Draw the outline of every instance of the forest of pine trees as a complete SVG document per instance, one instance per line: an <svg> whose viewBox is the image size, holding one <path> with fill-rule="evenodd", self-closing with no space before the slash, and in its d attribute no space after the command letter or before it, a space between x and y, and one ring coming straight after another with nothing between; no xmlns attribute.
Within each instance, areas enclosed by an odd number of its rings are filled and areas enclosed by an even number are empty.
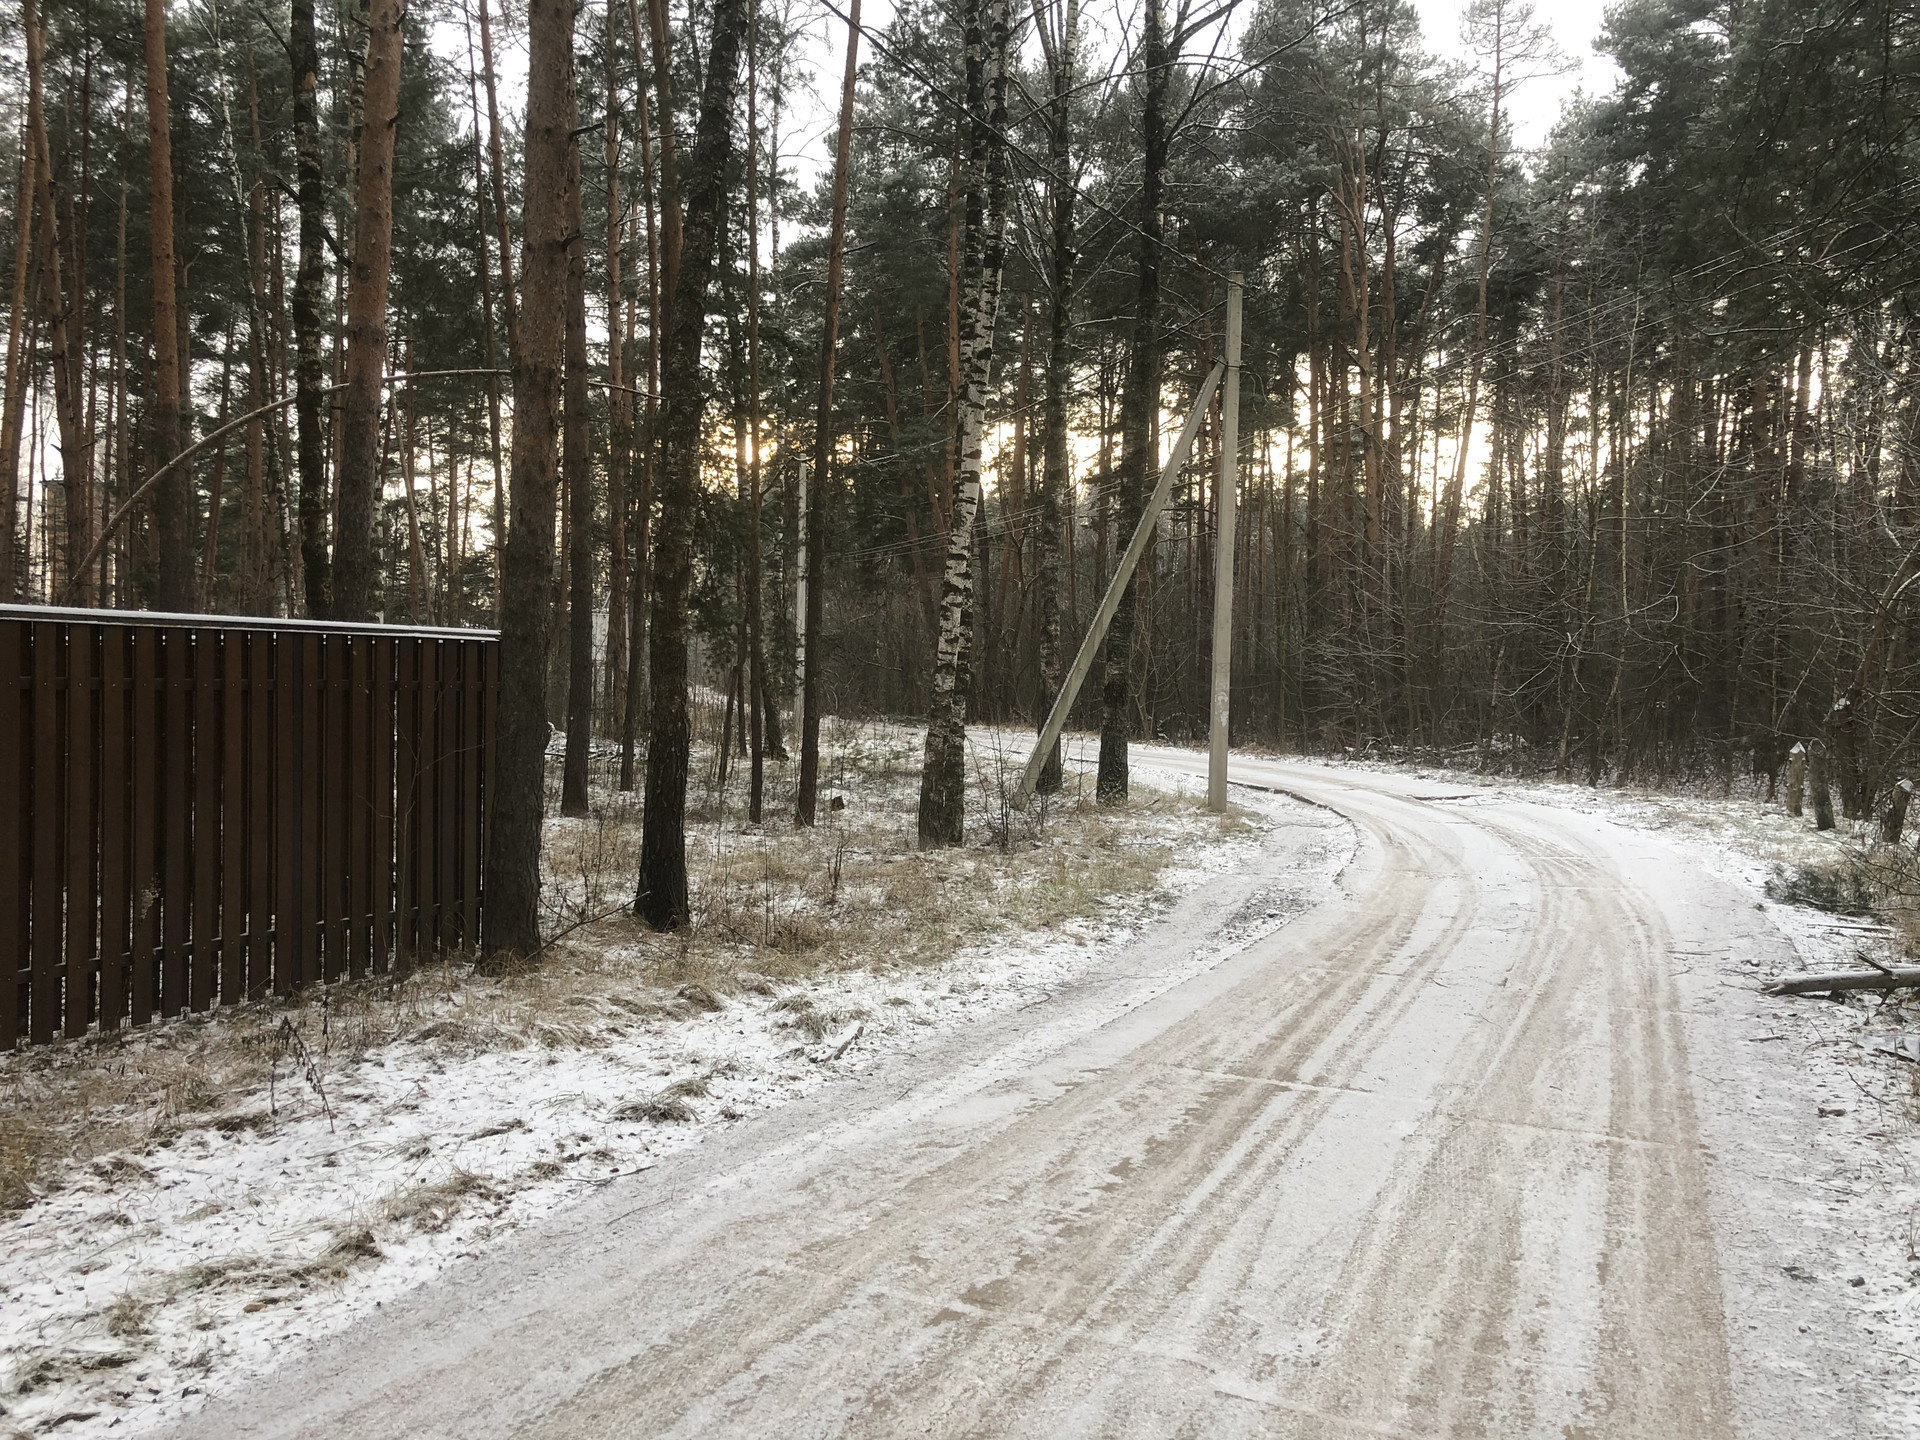
<svg viewBox="0 0 1920 1440"><path fill-rule="evenodd" d="M1568 106L1544 146L1521 149L1512 100L1562 61L1519 0L1472 0L1464 32L1472 63L1440 59L1405 0L1153 0L1097 12L1075 0L902 0L861 34L855 0L269 0L29 0L0 17L0 276L7 333L0 435L0 600L502 628L502 759L537 768L552 721L574 737L565 804L585 807L587 732L624 744L621 785L647 791L640 910L657 925L684 920L688 686L737 697L755 815L817 800L811 749L822 712L927 717L922 841L960 838L965 724L1038 721L1220 342L1227 273L1247 275L1232 696L1235 740L1317 752L1450 751L1593 781L1774 774L1796 739L1824 739L1846 812L1857 817L1920 756L1920 133L1920 12L1891 0L1619 0L1599 40L1622 78ZM1218 415L1208 420L1072 722L1103 734L1101 790L1124 793L1124 740L1206 732ZM534 876L538 783L496 837L490 897Z"/></svg>

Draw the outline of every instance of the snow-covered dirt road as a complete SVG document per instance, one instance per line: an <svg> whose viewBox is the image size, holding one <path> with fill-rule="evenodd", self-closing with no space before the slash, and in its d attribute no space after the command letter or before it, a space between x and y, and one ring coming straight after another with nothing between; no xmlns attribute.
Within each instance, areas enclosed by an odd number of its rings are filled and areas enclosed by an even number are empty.
<svg viewBox="0 0 1920 1440"><path fill-rule="evenodd" d="M1030 1015L1001 1015L746 1123L603 1192L324 1343L305 1359L218 1400L177 1433L194 1436L463 1437L1329 1436L1812 1437L1897 1433L1833 1353L1846 1329L1833 1298L1781 1271L1775 1248L1791 1202L1774 1161L1816 1117L1770 1101L1787 1082L1750 1024L1759 997L1723 980L1721 965L1786 948L1764 914L1669 841L1539 805L1390 774L1244 760L1235 778L1286 790L1345 815L1359 833L1355 856L1323 903L1187 980L1121 1009L1113 997L1213 946L1280 875L1229 877L1193 894L1124 955ZM1179 751L1139 757L1175 769L1204 763Z"/></svg>

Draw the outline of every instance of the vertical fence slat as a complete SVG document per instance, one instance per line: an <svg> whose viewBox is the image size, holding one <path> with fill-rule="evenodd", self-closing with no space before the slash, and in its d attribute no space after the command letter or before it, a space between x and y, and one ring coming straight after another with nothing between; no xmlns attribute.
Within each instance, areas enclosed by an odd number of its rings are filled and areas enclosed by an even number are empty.
<svg viewBox="0 0 1920 1440"><path fill-rule="evenodd" d="M28 918L26 858L33 819L27 780L29 730L25 668L27 657L27 630L24 622L0 619L0 958L0 1050L17 1046L27 999Z"/></svg>
<svg viewBox="0 0 1920 1440"><path fill-rule="evenodd" d="M318 962L322 896L328 858L322 845L321 810L322 769L320 701L322 638L309 632L300 636L300 747L301 793L300 818L302 833L299 860L301 896L293 983L296 987L320 977Z"/></svg>
<svg viewBox="0 0 1920 1440"><path fill-rule="evenodd" d="M463 641L462 684L461 846L459 851L460 945L469 951L479 945L478 912L482 788L483 736L484 732L482 706L484 645Z"/></svg>
<svg viewBox="0 0 1920 1440"><path fill-rule="evenodd" d="M219 631L201 629L193 632L193 684L191 689L193 770L192 941L188 1005L197 1013L209 1009L215 999L220 959L220 869L222 858L222 832L220 811L221 745L219 680L221 647Z"/></svg>
<svg viewBox="0 0 1920 1440"><path fill-rule="evenodd" d="M393 686L395 651L394 641L383 635L374 640L371 651L372 719L370 724L372 829L371 854L371 963L375 973L387 973L392 967L392 915L394 844L394 763L395 719Z"/></svg>
<svg viewBox="0 0 1920 1440"><path fill-rule="evenodd" d="M129 725L132 802L129 841L132 938L129 959L130 1022L138 1026L151 1017L159 1003L158 944L161 913L158 891L158 813L160 750L158 729L164 700L164 636L156 629L140 626L133 635L134 679Z"/></svg>
<svg viewBox="0 0 1920 1440"><path fill-rule="evenodd" d="M124 626L102 626L99 700L100 730L98 889L99 893L99 970L96 1018L102 1033L120 1026L126 1005L129 932L127 796L128 632Z"/></svg>
<svg viewBox="0 0 1920 1440"><path fill-rule="evenodd" d="M325 980L332 982L348 974L347 945L351 851L348 820L350 773L347 693L350 677L347 636L331 635L324 646L324 767L328 779L322 790L325 833L323 846L328 858L328 884L323 894L325 922L323 963Z"/></svg>
<svg viewBox="0 0 1920 1440"><path fill-rule="evenodd" d="M159 867L161 872L162 940L160 1013L173 1016L190 1004L191 846L193 811L191 704L192 674L192 631L177 628L166 633L165 657L164 726L161 752L165 775L160 819L163 838Z"/></svg>
<svg viewBox="0 0 1920 1440"><path fill-rule="evenodd" d="M303 638L292 633L276 636L273 651L275 861L273 991L279 995L289 994L298 981L304 831L301 809L304 767L301 750L302 684L300 678Z"/></svg>
<svg viewBox="0 0 1920 1440"><path fill-rule="evenodd" d="M402 974L411 968L417 955L418 917L418 808L419 804L418 733L421 639L410 636L398 641L396 662L395 727L395 787L396 907L395 966Z"/></svg>
<svg viewBox="0 0 1920 1440"><path fill-rule="evenodd" d="M67 629L66 752L66 852L63 881L65 894L64 1029L69 1039L84 1034L92 1017L95 925L96 920L94 691L96 626L70 624Z"/></svg>
<svg viewBox="0 0 1920 1440"><path fill-rule="evenodd" d="M440 706L440 761L435 802L438 836L435 858L440 909L436 938L441 946L452 947L459 943L458 884L461 835L459 806L462 754L461 699L463 645L447 642L441 647Z"/></svg>
<svg viewBox="0 0 1920 1440"><path fill-rule="evenodd" d="M481 829L476 842L481 869L484 876L491 831L492 808L495 784L498 688L499 684L499 646L497 641L485 645L482 699L482 766ZM478 945L485 945L485 891L483 878L479 891Z"/></svg>
<svg viewBox="0 0 1920 1440"><path fill-rule="evenodd" d="M61 732L62 708L59 703L58 674L63 627L49 622L33 626L33 754L30 778L33 789L32 807L35 823L30 862L32 869L32 979L30 989L30 1036L37 1043L52 1039L59 1023L62 952L62 903L60 866L64 853Z"/></svg>
<svg viewBox="0 0 1920 1440"><path fill-rule="evenodd" d="M461 819L459 804L461 791L460 776L464 755L462 727L463 716L464 646L454 641L443 645L441 704L442 765L438 790L438 812L440 816L439 889L441 898L440 943L445 946L458 946L460 937L459 894Z"/></svg>
<svg viewBox="0 0 1920 1440"><path fill-rule="evenodd" d="M246 992L245 856L247 835L244 766L246 741L243 637L238 631L225 631L220 639L220 821L221 825L219 967L218 998L223 1005L240 1003Z"/></svg>
<svg viewBox="0 0 1920 1440"><path fill-rule="evenodd" d="M356 980L368 974L373 964L371 936L373 844L371 639L364 633L348 636L345 704L348 717L348 868L350 932L349 971Z"/></svg>
<svg viewBox="0 0 1920 1440"><path fill-rule="evenodd" d="M271 948L268 937L272 913L273 790L271 693L269 684L273 637L261 631L249 631L245 637L246 675L246 794L247 816L245 994L248 999L261 998L271 987Z"/></svg>
<svg viewBox="0 0 1920 1440"><path fill-rule="evenodd" d="M419 913L417 940L419 952L430 956L440 941L439 851L440 847L439 785L444 756L440 748L440 724L443 647L438 640L426 640L421 647L419 745L419 799L417 810Z"/></svg>

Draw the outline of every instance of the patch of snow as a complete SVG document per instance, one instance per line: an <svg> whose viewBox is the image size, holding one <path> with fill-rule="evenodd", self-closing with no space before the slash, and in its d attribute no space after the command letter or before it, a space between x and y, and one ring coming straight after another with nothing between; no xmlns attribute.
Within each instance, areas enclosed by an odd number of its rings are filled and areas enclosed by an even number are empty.
<svg viewBox="0 0 1920 1440"><path fill-rule="evenodd" d="M1781 868L1835 862L1872 840L1869 824L1842 822L1836 831L1818 832L1809 813L1798 818L1756 796L1679 795L1558 783L1520 782L1439 768L1364 761L1306 761L1287 756L1287 764L1325 764L1330 770L1370 769L1434 780L1447 790L1435 803L1470 805L1518 800L1591 815L1625 828L1663 833L1709 873L1737 888L1790 944L1794 964L1774 967L1751 955L1683 957L1687 965L1719 968L1703 977L1751 996L1727 1051L1754 1056L1734 1077L1752 1099L1741 1122L1756 1145L1774 1151L1771 1177L1791 1189L1789 1210L1798 1231L1767 1235L1802 1313L1796 1327L1803 1333L1843 1316L1852 1333L1824 1335L1827 1352L1873 1394L1889 1435L1920 1435L1920 1063L1889 1053L1888 1034L1920 1031L1920 1004L1857 991L1838 1001L1823 996L1763 997L1762 987L1788 973L1860 969L1872 962L1910 962L1889 927L1771 899L1766 884ZM1813 1143L1786 1154L1784 1134L1762 1138L1788 1120L1809 1122ZM1758 1097L1780 1095L1800 1114L1780 1118L1758 1109ZM1814 1372L1805 1381L1817 1387L1832 1378Z"/></svg>
<svg viewBox="0 0 1920 1440"><path fill-rule="evenodd" d="M145 1430L198 1406L206 1392L273 1369L315 1341L611 1180L642 1171L748 1113L803 1095L922 1037L990 1014L1043 1004L1054 990L1122 949L1142 926L1199 885L1248 863L1268 831L1305 808L1280 796L1244 801L1252 821L1229 835L1185 804L1136 811L1147 840L1172 844L1178 857L1148 892L1113 901L1094 916L961 952L944 965L886 970L851 969L721 1001L701 991L666 1016L600 1008L582 1019L598 1028L596 1043L465 1050L446 1041L461 1023L458 988L431 1023L327 1077L325 1096L284 1067L272 1094L251 1096L255 1109L67 1168L50 1194L0 1224L0 1431L82 1437ZM1251 901L1213 949L1150 985L1162 990L1290 919L1314 898L1299 885L1280 882ZM1191 794L1190 778L1138 768L1141 780ZM1346 844L1344 833L1319 820L1331 851Z"/></svg>

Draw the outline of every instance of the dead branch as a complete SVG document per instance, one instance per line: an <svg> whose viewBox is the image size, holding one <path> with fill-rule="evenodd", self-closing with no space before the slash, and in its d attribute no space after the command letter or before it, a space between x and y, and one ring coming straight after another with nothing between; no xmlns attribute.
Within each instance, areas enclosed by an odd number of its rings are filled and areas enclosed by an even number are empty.
<svg viewBox="0 0 1920 1440"><path fill-rule="evenodd" d="M1788 976L1764 987L1764 993L1776 995L1794 995L1855 990L1885 990L1920 987L1920 966L1897 966L1863 970Z"/></svg>

